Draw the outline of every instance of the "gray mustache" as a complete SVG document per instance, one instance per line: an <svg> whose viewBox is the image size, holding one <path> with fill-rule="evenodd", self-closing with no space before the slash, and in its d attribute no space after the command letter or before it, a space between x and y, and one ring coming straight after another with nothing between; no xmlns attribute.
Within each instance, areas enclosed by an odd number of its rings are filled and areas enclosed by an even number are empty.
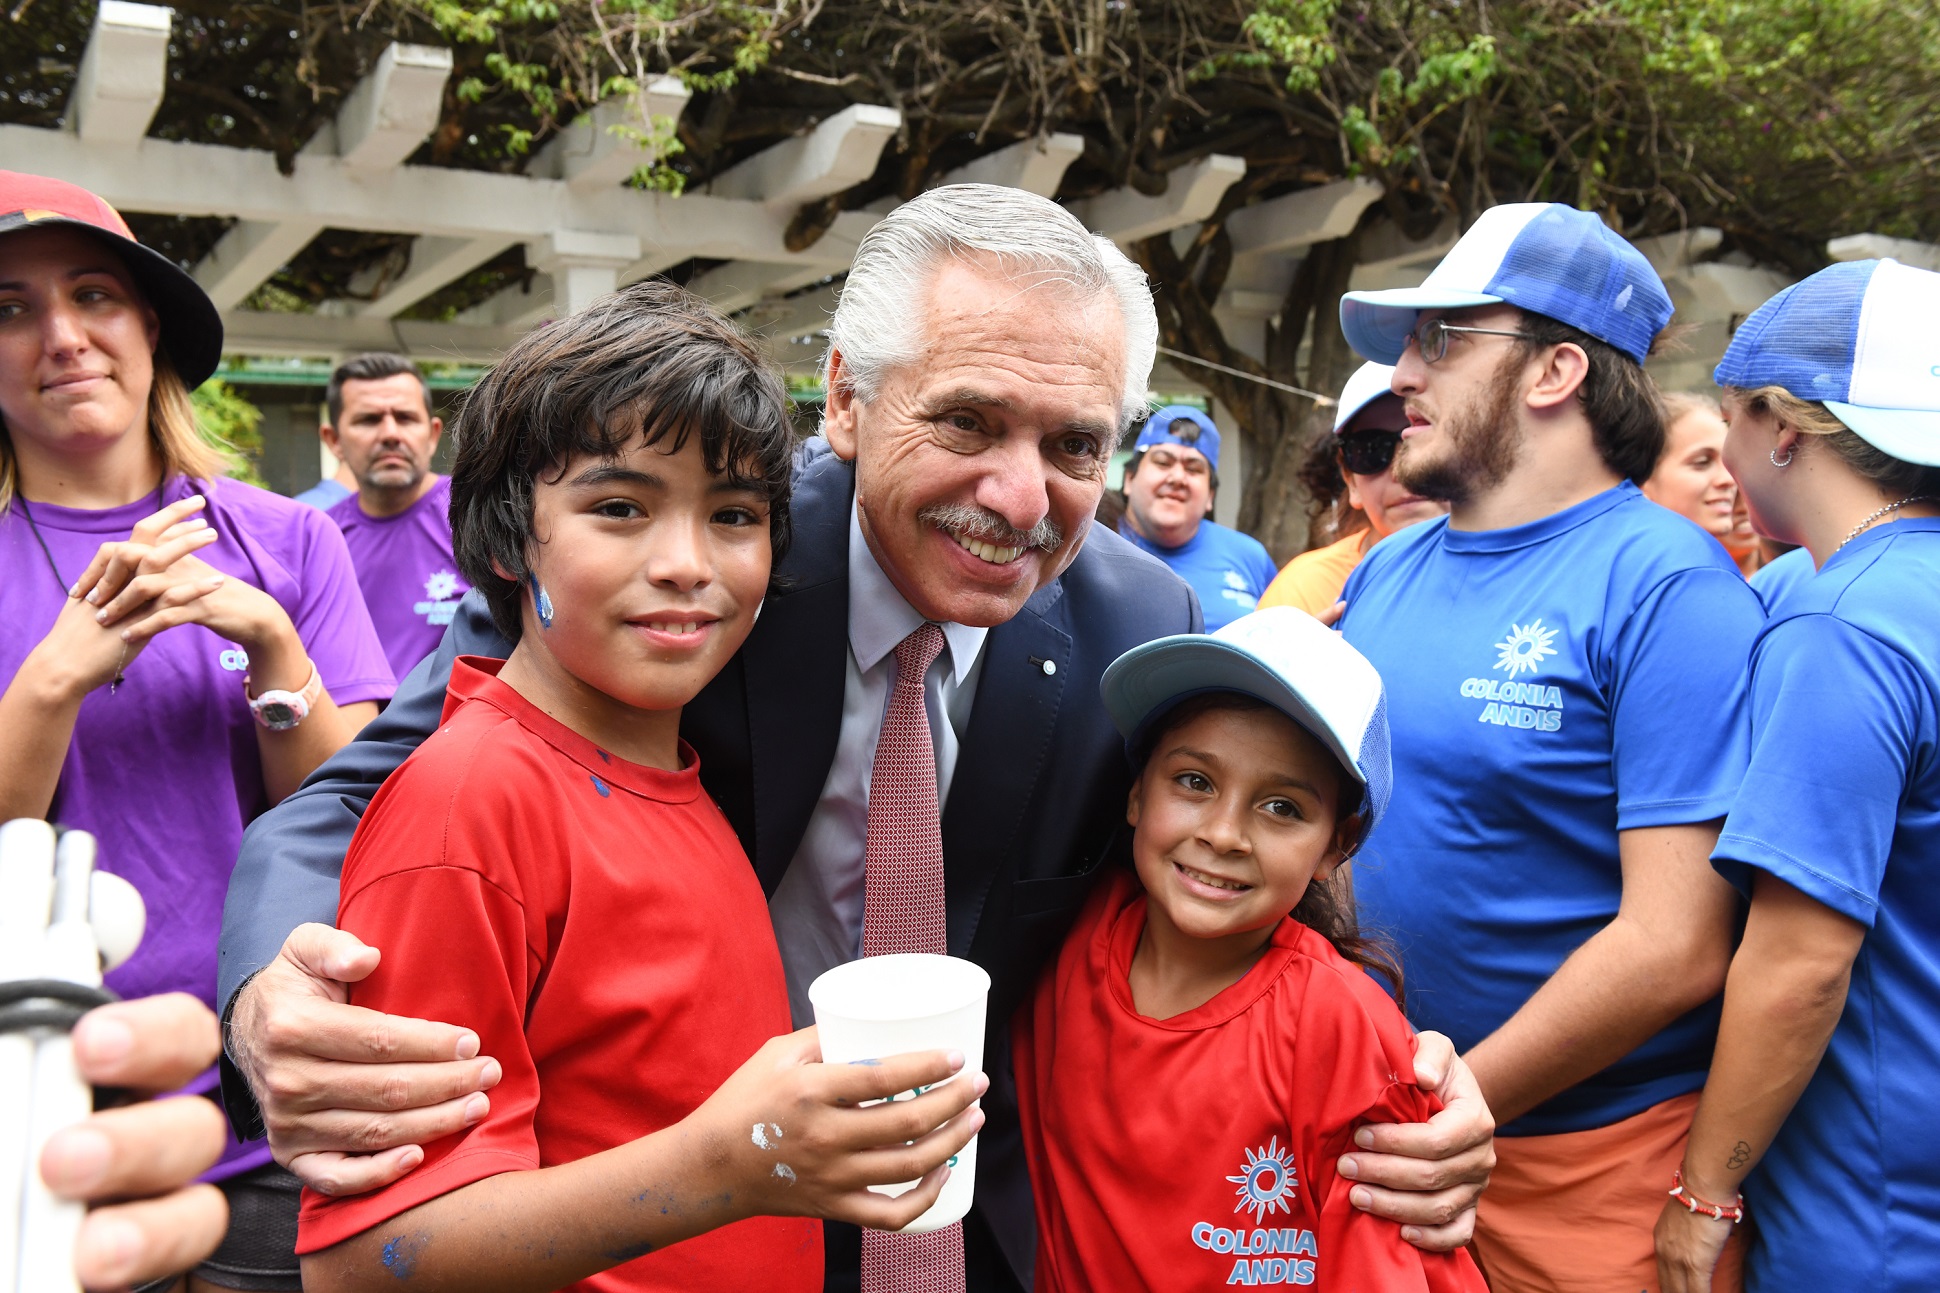
<svg viewBox="0 0 1940 1293"><path fill-rule="evenodd" d="M1016 529L995 512L967 503L939 504L924 507L918 514L918 520L934 525L955 537L971 538L1002 547L1016 547L1054 552L1063 544L1063 530L1047 515L1027 531Z"/></svg>

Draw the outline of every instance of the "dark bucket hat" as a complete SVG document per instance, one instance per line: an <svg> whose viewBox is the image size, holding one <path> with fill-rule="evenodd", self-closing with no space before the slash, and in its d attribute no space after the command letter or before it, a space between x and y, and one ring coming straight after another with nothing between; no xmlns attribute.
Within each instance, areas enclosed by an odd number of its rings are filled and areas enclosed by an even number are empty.
<svg viewBox="0 0 1940 1293"><path fill-rule="evenodd" d="M52 178L0 170L0 237L21 229L66 225L80 226L107 240L121 258L159 318L161 344L185 385L193 391L214 373L220 361L223 339L221 315L203 290L187 272L160 253L139 243L119 214L100 197L73 184Z"/></svg>

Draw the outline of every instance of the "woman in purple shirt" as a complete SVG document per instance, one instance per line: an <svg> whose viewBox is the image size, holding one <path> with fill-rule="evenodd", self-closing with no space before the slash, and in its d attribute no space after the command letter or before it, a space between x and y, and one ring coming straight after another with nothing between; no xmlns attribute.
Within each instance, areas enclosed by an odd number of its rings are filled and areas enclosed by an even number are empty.
<svg viewBox="0 0 1940 1293"><path fill-rule="evenodd" d="M148 931L136 955L108 979L124 997L184 991L212 1005L221 907L245 823L284 796L354 735L394 687L339 532L320 512L223 477L221 459L198 433L187 392L211 374L221 353L221 320L204 293L175 264L136 243L115 211L91 193L51 179L0 172L0 571L0 820L41 816L97 835L103 867L129 878L148 903ZM231 1237L200 1273L222 1288L290 1289L264 1245L284 1209L266 1144L231 1145L213 1174L232 1197ZM286 1203L292 1251L295 1195ZM214 1087L213 1069L189 1089Z"/></svg>

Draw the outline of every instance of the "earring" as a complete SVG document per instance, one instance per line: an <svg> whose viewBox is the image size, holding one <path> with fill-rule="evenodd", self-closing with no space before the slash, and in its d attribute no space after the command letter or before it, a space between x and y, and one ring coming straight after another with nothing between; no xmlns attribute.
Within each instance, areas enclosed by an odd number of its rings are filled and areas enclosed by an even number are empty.
<svg viewBox="0 0 1940 1293"><path fill-rule="evenodd" d="M535 575L531 579L535 608L542 629L551 629L554 619L554 608L549 596Z"/></svg>
<svg viewBox="0 0 1940 1293"><path fill-rule="evenodd" d="M1795 454L1795 446L1788 449L1787 457L1782 461L1777 458L1775 447L1768 455L1769 459L1774 467L1781 469L1789 465Z"/></svg>

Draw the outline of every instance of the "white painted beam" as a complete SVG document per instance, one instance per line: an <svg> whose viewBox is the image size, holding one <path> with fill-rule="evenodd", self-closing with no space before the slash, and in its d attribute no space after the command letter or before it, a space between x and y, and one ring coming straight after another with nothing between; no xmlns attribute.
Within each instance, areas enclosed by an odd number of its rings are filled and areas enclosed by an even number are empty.
<svg viewBox="0 0 1940 1293"><path fill-rule="evenodd" d="M1367 208L1381 197L1384 187L1370 180L1355 178L1321 185L1260 202L1233 212L1226 222L1234 255L1288 252L1350 234Z"/></svg>
<svg viewBox="0 0 1940 1293"><path fill-rule="evenodd" d="M439 124L444 84L452 71L452 55L448 49L395 42L386 47L371 72L358 83L339 110L334 123L334 151L346 166L362 169L380 169L399 166Z"/></svg>
<svg viewBox="0 0 1940 1293"><path fill-rule="evenodd" d="M1721 317L1748 314L1795 280L1770 268L1707 261L1693 266L1666 282L1675 297L1688 296L1690 305L1679 312L1686 322L1692 314Z"/></svg>
<svg viewBox="0 0 1940 1293"><path fill-rule="evenodd" d="M641 239L631 235L559 228L526 245L526 262L551 280L553 317L563 317L579 310L617 287L619 271L642 257Z"/></svg>
<svg viewBox="0 0 1940 1293"><path fill-rule="evenodd" d="M459 313L453 321L459 325L492 328L526 329L556 317L552 278L540 272L532 276L528 282L504 289L479 304Z"/></svg>
<svg viewBox="0 0 1940 1293"><path fill-rule="evenodd" d="M848 189L873 175L883 148L902 125L901 113L893 108L858 103L825 120L806 133L757 153L712 179L706 189L713 196L757 201L777 209L787 209Z"/></svg>
<svg viewBox="0 0 1940 1293"><path fill-rule="evenodd" d="M412 246L407 270L377 298L361 305L355 312L360 317L386 319L393 317L504 251L513 242L500 236L475 239L425 236L416 239Z"/></svg>
<svg viewBox="0 0 1940 1293"><path fill-rule="evenodd" d="M1073 203L1071 209L1088 228L1123 244L1203 221L1215 210L1226 191L1245 174L1246 166L1243 158L1215 153L1172 173L1166 194L1152 198L1125 188Z"/></svg>
<svg viewBox="0 0 1940 1293"><path fill-rule="evenodd" d="M1863 233L1831 240L1827 245L1827 253L1833 260L1842 262L1878 258L1889 258L1913 267L1940 273L1940 245L1870 233Z"/></svg>
<svg viewBox="0 0 1940 1293"><path fill-rule="evenodd" d="M817 334L828 327L838 302L842 283L835 282L813 291L775 301L771 310L761 312L761 318L752 320L749 324L770 337L789 338ZM819 347L826 343L818 338L806 344Z"/></svg>
<svg viewBox="0 0 1940 1293"><path fill-rule="evenodd" d="M62 131L0 123L0 155L11 169L63 178L97 193L119 209L173 215L230 217L279 223L306 220L331 228L467 238L503 235L507 242L529 240L537 229L601 229L631 234L642 241L642 259L628 271L635 278L692 257L845 265L860 237L882 217L863 211L843 212L818 244L801 252L790 252L783 241L791 211L694 192L677 197L619 187L581 192L556 179L411 165L376 171L350 166L329 153L300 152L291 176L280 175L271 152L149 138L139 150L95 148Z"/></svg>
<svg viewBox="0 0 1940 1293"><path fill-rule="evenodd" d="M779 297L829 276L832 271L830 266L747 262L731 262L699 275L687 285L690 290L710 301L723 312L732 314L754 305L765 297Z"/></svg>
<svg viewBox="0 0 1940 1293"><path fill-rule="evenodd" d="M392 351L423 360L487 364L494 362L527 331L518 327L484 327L428 321L396 321L311 314L286 314L230 310L224 312L225 348L231 352L270 356L332 356L375 350Z"/></svg>
<svg viewBox="0 0 1940 1293"><path fill-rule="evenodd" d="M1350 280L1351 290L1381 290L1419 285L1433 267L1459 240L1461 230L1457 221L1449 216L1426 238L1412 241L1392 222L1378 222L1362 237L1361 259Z"/></svg>
<svg viewBox="0 0 1940 1293"><path fill-rule="evenodd" d="M1065 172L1084 151L1084 136L1070 133L1055 133L1018 142L977 159L946 174L938 184L981 183L1016 188L1045 197L1055 197Z"/></svg>
<svg viewBox="0 0 1940 1293"><path fill-rule="evenodd" d="M191 273L219 309L226 310L241 304L256 288L301 251L325 227L321 222L301 220L282 222L244 220L231 227Z"/></svg>
<svg viewBox="0 0 1940 1293"><path fill-rule="evenodd" d="M101 0L65 114L65 125L90 145L132 145L143 139L165 91L171 11L165 7L114 0Z"/></svg>
<svg viewBox="0 0 1940 1293"><path fill-rule="evenodd" d="M1699 258L1717 249L1723 238L1722 231L1714 227L1700 226L1662 235L1632 240L1633 244L1646 258L1661 278L1678 273L1698 262Z"/></svg>
<svg viewBox="0 0 1940 1293"><path fill-rule="evenodd" d="M626 135L626 128L645 129L664 118L677 122L688 104L691 92L676 76L660 76L644 85L639 96L617 96L607 99L569 125L542 149L530 171L535 174L561 179L577 190L609 187L626 182L641 165L653 162L657 156Z"/></svg>

